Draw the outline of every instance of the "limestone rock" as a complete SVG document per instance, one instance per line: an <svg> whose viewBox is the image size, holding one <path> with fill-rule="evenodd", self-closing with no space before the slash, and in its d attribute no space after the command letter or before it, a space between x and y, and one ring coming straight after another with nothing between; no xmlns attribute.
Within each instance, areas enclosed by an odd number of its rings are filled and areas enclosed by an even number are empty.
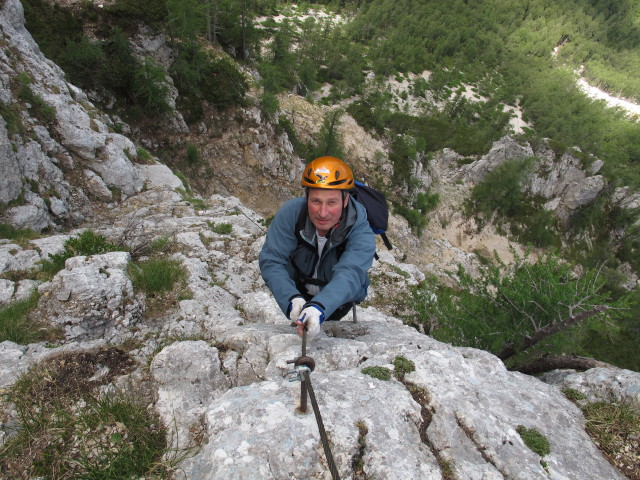
<svg viewBox="0 0 640 480"><path fill-rule="evenodd" d="M144 310L140 302L134 295L133 287L126 271L130 256L127 252L114 252L89 257L81 256L68 259L64 269L56 274L47 288L46 294L40 303L39 307L53 323L64 327L66 340L90 340L100 338L116 340L139 320Z"/></svg>
<svg viewBox="0 0 640 480"><path fill-rule="evenodd" d="M230 381L222 372L218 349L210 346L205 341L181 341L173 344L165 348L155 356L150 366L151 375L158 386L158 399L156 409L166 425L170 425L177 430L172 448L185 448L195 443L191 433L198 432L202 427L207 405L230 387Z"/></svg>
<svg viewBox="0 0 640 480"><path fill-rule="evenodd" d="M570 389L575 390L585 395L585 401L590 403L602 401L607 402L629 402L640 405L640 373L624 369L610 368L594 368L584 372L566 371L554 371L542 375L541 379L562 389Z"/></svg>

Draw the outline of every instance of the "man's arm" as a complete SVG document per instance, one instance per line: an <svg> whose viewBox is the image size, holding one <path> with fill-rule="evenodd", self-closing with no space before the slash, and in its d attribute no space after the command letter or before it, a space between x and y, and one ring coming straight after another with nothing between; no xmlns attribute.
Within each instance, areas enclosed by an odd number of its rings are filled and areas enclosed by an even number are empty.
<svg viewBox="0 0 640 480"><path fill-rule="evenodd" d="M300 294L288 271L290 256L297 246L298 241L295 230L297 219L301 209L305 204L305 199L301 196L285 203L276 214L269 227L264 245L259 255L259 265L262 277L270 290L279 306L285 315L292 297Z"/></svg>

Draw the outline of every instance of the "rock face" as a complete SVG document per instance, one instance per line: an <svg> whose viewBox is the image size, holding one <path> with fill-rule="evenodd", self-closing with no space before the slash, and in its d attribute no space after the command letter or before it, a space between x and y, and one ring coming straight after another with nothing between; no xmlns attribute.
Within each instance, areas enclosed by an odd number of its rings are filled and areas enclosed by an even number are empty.
<svg viewBox="0 0 640 480"><path fill-rule="evenodd" d="M295 412L300 400L300 385L288 381L289 361L301 354L301 342L261 281L256 258L265 237L260 217L234 199L218 196L207 199L208 209L197 212L164 185L128 198L106 219L103 232L117 237L137 217L142 230L155 236L172 234L181 252L175 256L188 271L188 289L194 294L163 314L160 322L142 315L142 299L135 296L126 273L129 255L122 252L68 259L65 269L41 288L40 309L50 312L49 319L64 326L67 336L66 345L48 350L41 346L22 347L6 342L0 345L0 378L5 386L30 364L66 348L93 348L105 339L116 346L128 338L145 345L132 353L140 360L140 370L151 358L150 373L157 392L156 410L170 430L168 441L178 449L199 445L179 466L184 479L220 479L329 478L328 468L311 402L307 414ZM523 374L509 372L495 356L479 350L448 346L420 333L374 307L365 305L358 307L357 321L325 322L321 336L309 344L307 353L317 363L311 380L340 478L352 476L355 457L369 478L432 479L443 478L443 464L457 478L581 479L588 478L624 479L604 458L585 432L581 411L563 396L559 388ZM385 252L374 266L371 276L392 278L396 290L418 281L423 274ZM544 458L548 471L542 467L539 456L528 449L515 429L520 425L537 430L549 440L552 452ZM376 366L393 370L397 356L413 362L416 370L386 381L363 374L362 368ZM640 382L639 374L616 370L617 379L629 387ZM231 234L214 233L210 225L231 223ZM596 376L588 382L591 389L601 388L610 379ZM6 249L6 256L30 256L23 250ZM374 282L373 297L380 294Z"/></svg>
<svg viewBox="0 0 640 480"><path fill-rule="evenodd" d="M21 228L28 228L38 231L76 224L89 218L93 214L86 196L88 192L100 200L110 200L109 189L118 190L126 197L143 189L144 179L130 160L137 158L137 147L126 137L113 131L114 122L96 109L82 91L65 81L62 70L44 57L24 26L23 8L18 0L6 0L0 12L0 32L7 43L0 53L0 103L5 106L16 105L22 108L21 115L8 127L6 119L0 117L0 203L13 205L2 214L2 220ZM53 119L43 119L30 114L29 105L14 92L21 81L53 113ZM95 174L79 177L62 173L80 167ZM97 195L96 182L103 186Z"/></svg>
<svg viewBox="0 0 640 480"><path fill-rule="evenodd" d="M172 257L187 271L187 297L152 317L145 309L148 299L134 289L129 275L130 253L120 252L70 258L52 281L41 284L31 278L0 280L0 305L26 298L36 287L40 294L37 314L65 332L60 345L0 343L0 390L9 387L23 371L46 357L70 351L94 350L109 344L129 348L139 367L127 380L136 381L148 369L155 395L153 406L168 429L168 443L180 452L192 446L191 455L178 465L178 476L187 479L330 479L315 415L298 413L300 385L288 381L291 360L301 355L301 342L267 290L258 272L257 257L265 238L265 219L232 195L206 195L206 208L196 211L178 192L183 183L164 165L135 165L137 147L129 138L114 132L112 120L93 106L85 93L66 82L60 69L43 57L25 28L19 1L6 0L0 12L0 28L8 48L0 49L0 101L2 105L21 104L12 89L19 73L28 74L32 91L55 111L55 119L46 125L23 106L19 129L0 118L0 202L7 207L0 220L40 231L84 223L110 239L127 238L132 247L141 247L158 238L172 241ZM404 291L424 278L422 271L404 261L402 249L393 249L374 263L369 301L357 308L357 321L325 322L321 336L308 345L307 354L316 360L311 380L340 478L353 478L356 464L366 478L395 479L541 479L625 478L606 461L584 430L584 420L578 408L564 397L559 387L508 370L496 357L480 350L452 347L422 334L372 304L384 298L387 290ZM274 126L265 124L257 107L247 107L241 114L252 121L247 134L234 139L240 147L233 158L221 158L214 142L204 153L212 157L221 192L228 185L247 190L250 199L264 195L269 182L239 175L236 164L291 180L301 168L285 135L269 140ZM603 188L596 169L581 169L577 157L567 154L549 166L551 174L533 176L528 188L555 203L555 208L577 208ZM415 171L425 186L450 178L472 184L506 159L544 154L506 137L488 155L461 169L455 152L445 151L428 169ZM0 242L0 272L35 278L40 261L63 250L65 241L79 231L18 244ZM637 400L638 373L615 370L565 376L561 384L587 392L610 391ZM516 430L519 425L536 429L549 440L552 452L543 459L526 447ZM394 361L400 357L413 363L415 370L383 380L362 373L365 366L395 370ZM349 147L366 167L388 172L389 165L378 167L375 152L384 145L360 145L352 139ZM155 50L160 61L169 61L163 38L137 40L139 48ZM453 251L451 265L472 261L469 255L441 239L441 250ZM421 246L398 219L397 232ZM361 130L348 119L344 128L360 135ZM11 430L0 423L0 444ZM219 233L221 224L231 225L231 233ZM299 111L301 122L314 117ZM284 186L276 194L289 194Z"/></svg>
<svg viewBox="0 0 640 480"><path fill-rule="evenodd" d="M52 281L40 287L40 293L45 296L40 305L41 314L53 324L63 326L67 341L82 340L105 339L110 342L123 340L118 336L135 325L144 312L143 303L134 296L133 286L126 272L130 256L127 252L115 252L89 257L79 256L68 259L63 270L56 274Z"/></svg>

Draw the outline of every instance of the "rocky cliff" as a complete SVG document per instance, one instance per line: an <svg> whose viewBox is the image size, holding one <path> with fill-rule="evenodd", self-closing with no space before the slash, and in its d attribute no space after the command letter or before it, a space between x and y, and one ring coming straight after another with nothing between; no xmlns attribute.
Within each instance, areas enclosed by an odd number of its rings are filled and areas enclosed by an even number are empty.
<svg viewBox="0 0 640 480"><path fill-rule="evenodd" d="M85 94L64 80L62 70L44 58L24 27L19 1L6 0L0 15L2 42L0 62L0 98L3 114L0 123L0 199L7 207L2 220L19 227L56 233L21 245L0 240L0 273L37 271L40 261L63 250L64 241L88 227L108 238L127 238L132 243L167 237L175 247L167 254L186 269L188 297L150 313L151 298L134 289L129 274L130 252L72 257L50 282L39 283L30 278L0 280L0 301L5 305L27 296L34 287L39 290L38 315L61 330L64 339L55 344L0 342L0 388L7 388L32 366L80 352L97 352L120 348L133 362L134 367L118 374L100 363L92 364L93 379L106 378L103 394L148 388L151 407L168 427L168 440L175 450L189 453L176 467L177 479L331 479L314 415L298 413L300 384L288 381L289 361L301 355L301 344L260 279L256 258L265 236L264 217L229 192L205 196L198 211L179 191L185 186L166 166L152 160L140 165L138 147L127 136L115 132L113 119L93 106ZM357 319L325 324L321 336L307 347L317 366L310 376L340 478L354 478L355 463L366 478L395 479L572 479L625 477L610 465L586 433L582 413L560 390L566 385L593 398L640 401L640 375L609 368L562 375L551 384L508 370L497 358L481 350L448 346L420 333L385 312L384 298L423 279L421 269L401 261L403 253L421 249L415 238L403 241L398 233L399 250L382 251L371 272L373 282L369 301L357 309ZM421 181L443 184L447 175L462 175L463 183L475 181L510 148L529 155L527 148L506 140L465 170L446 168L452 157L446 151ZM537 180L530 186L569 208L585 196L567 194L597 177L584 173L559 173L569 183L561 190ZM266 140L247 143L246 154L261 170L280 160ZM549 440L551 452L543 459L527 447L517 430L521 426L537 430ZM4 405L0 441L8 439L17 416L10 405ZM384 367L398 374L385 381L363 373L365 367ZM431 234L430 255L449 241ZM278 164L283 178L301 166L287 157L291 170ZM396 360L411 361L415 368L399 373ZM446 270L457 262L451 254L436 267ZM394 218L397 232L408 232L407 225ZM218 233L220 224L232 225L230 233ZM249 199L260 195L259 189L246 193ZM53 108L45 116L36 106ZM25 100L25 84L32 93Z"/></svg>

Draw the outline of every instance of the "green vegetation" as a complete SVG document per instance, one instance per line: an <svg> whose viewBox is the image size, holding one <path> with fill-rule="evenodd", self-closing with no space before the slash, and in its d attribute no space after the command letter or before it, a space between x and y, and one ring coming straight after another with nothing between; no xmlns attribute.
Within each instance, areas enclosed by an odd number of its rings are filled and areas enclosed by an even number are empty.
<svg viewBox="0 0 640 480"><path fill-rule="evenodd" d="M17 95L20 100L29 106L29 112L46 125L52 124L56 118L56 108L46 104L43 99L34 93L30 85L32 83L32 79L25 72L21 72L14 78L14 83L17 83Z"/></svg>
<svg viewBox="0 0 640 480"><path fill-rule="evenodd" d="M487 174L485 178L473 188L468 204L469 214L478 217L482 223L492 222L500 228L508 225L509 232L523 243L543 248L560 246L559 226L553 213L544 209L541 200L526 194L523 189L526 180L534 168L535 158L509 159Z"/></svg>
<svg viewBox="0 0 640 480"><path fill-rule="evenodd" d="M7 400L13 404L18 416L19 428L0 448L0 474L5 478L81 478L90 479L121 478L140 478L161 479L170 477L171 458L177 455L167 451L166 435L159 418L148 409L146 395L117 393L106 396L99 393L100 387L109 383L117 376L131 372L134 363L123 350L109 349L96 352L78 352L59 355L32 367L15 382L10 389ZM108 366L108 374L96 380L95 370Z"/></svg>
<svg viewBox="0 0 640 480"><path fill-rule="evenodd" d="M402 203L396 203L394 206L394 213L401 215L408 221L409 225L419 237L429 222L428 212L436 208L439 202L439 196L436 192L435 194L421 192L417 194L417 199L410 207Z"/></svg>
<svg viewBox="0 0 640 480"><path fill-rule="evenodd" d="M614 346L628 334L623 326L633 310L633 298L630 294L614 299L606 289L598 270L585 270L579 275L570 264L562 262L551 254L531 264L527 258L516 258L513 266L508 270L499 258L481 268L477 278L473 278L461 268L458 273L460 286L454 289L430 280L413 290L411 303L417 314L417 320L437 339L460 346L470 346L490 351L513 366L544 353L572 353L592 356L606 361L607 345ZM629 354L631 350L616 358L617 364L626 368L633 368L634 356ZM600 345L587 341L592 332L603 332Z"/></svg>
<svg viewBox="0 0 640 480"><path fill-rule="evenodd" d="M200 159L200 154L196 145L190 143L187 145L186 156L187 162L192 165L196 165L200 163L201 157Z"/></svg>
<svg viewBox="0 0 640 480"><path fill-rule="evenodd" d="M150 296L158 295L173 289L175 284L186 279L187 272L179 261L175 260L161 258L159 259L152 259L142 262L135 262L130 265L129 271L134 287L140 289Z"/></svg>
<svg viewBox="0 0 640 480"><path fill-rule="evenodd" d="M91 230L86 230L76 237L69 238L65 243L63 253L50 255L48 260L41 261L43 268L43 272L50 277L52 277L61 270L64 269L66 260L76 256L84 256L95 255L124 250L124 248L116 245L108 241L104 236L97 234Z"/></svg>
<svg viewBox="0 0 640 480"><path fill-rule="evenodd" d="M167 98L169 90L166 80L166 71L150 57L146 57L139 69L135 71L133 79L132 88L133 93L140 101L143 107L147 112L154 113L164 113L170 111L171 107L167 102Z"/></svg>
<svg viewBox="0 0 640 480"><path fill-rule="evenodd" d="M228 223L221 223L219 224L210 224L210 227L213 232L219 234L227 235L232 233L233 229L233 228L232 224Z"/></svg>
<svg viewBox="0 0 640 480"><path fill-rule="evenodd" d="M182 196L183 200L187 202L196 210L206 210L209 206L204 200L198 197L189 189L185 190L181 189L175 189ZM186 178L176 174L184 183Z"/></svg>
<svg viewBox="0 0 640 480"><path fill-rule="evenodd" d="M395 358L393 362L394 368L394 376L399 379L403 379L405 374L415 371L415 366L414 362L410 360L405 357L400 355Z"/></svg>
<svg viewBox="0 0 640 480"><path fill-rule="evenodd" d="M4 223L0 223L0 238L7 239L15 242L23 246L27 241L32 239L39 238L40 235L36 232L30 229L18 229L11 225Z"/></svg>
<svg viewBox="0 0 640 480"><path fill-rule="evenodd" d="M363 374L365 374L377 379L387 381L391 379L391 372L388 368L379 366L369 366L371 367L366 367L361 370Z"/></svg>
<svg viewBox="0 0 640 480"><path fill-rule="evenodd" d="M38 305L39 296L36 289L29 298L15 302L6 307L0 309L0 342L5 341L10 341L18 344L25 345L41 341L54 341L58 336L58 331L45 323L34 320L29 315Z"/></svg>
<svg viewBox="0 0 640 480"><path fill-rule="evenodd" d="M551 453L550 445L546 437L533 428L529 429L522 425L520 425L515 429L520 436L527 447L535 453L542 457Z"/></svg>
<svg viewBox="0 0 640 480"><path fill-rule="evenodd" d="M584 394L579 391L574 389L567 388L562 390L562 391L566 398L575 402L581 400L583 400L587 398Z"/></svg>
<svg viewBox="0 0 640 480"><path fill-rule="evenodd" d="M640 464L638 460L637 453L640 446L640 414L637 409L637 405L627 401L620 402L598 402L589 404L582 409L586 420L586 429L594 441L612 464L631 478L637 478L640 473Z"/></svg>

